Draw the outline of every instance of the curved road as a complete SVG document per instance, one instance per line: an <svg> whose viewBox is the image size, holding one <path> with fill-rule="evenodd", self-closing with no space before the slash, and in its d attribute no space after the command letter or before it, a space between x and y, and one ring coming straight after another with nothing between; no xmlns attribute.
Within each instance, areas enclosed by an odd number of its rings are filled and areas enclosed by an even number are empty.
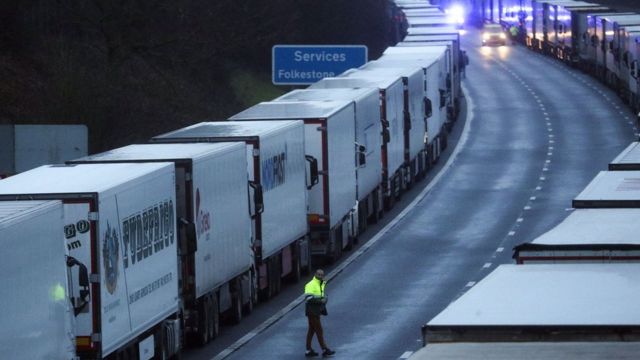
<svg viewBox="0 0 640 360"><path fill-rule="evenodd" d="M635 138L633 116L614 94L586 75L519 46L480 48L478 33L471 31L464 37L463 46L471 57L465 82L468 116L465 124L458 123L456 131L465 126L455 151L425 191L426 195L391 225L387 233L376 235L367 252L353 261L327 284L329 316L323 318L327 342L336 352L335 359L404 359L421 346L420 327L500 263L511 263L511 248L516 244L533 239L562 220L570 212L571 201L599 171ZM228 359L303 359L306 328L303 306L297 306L230 355ZM268 317L299 295L304 284L298 284L264 307L263 314L230 330L234 336L186 354L186 359L211 359L228 344L253 329L256 320Z"/></svg>

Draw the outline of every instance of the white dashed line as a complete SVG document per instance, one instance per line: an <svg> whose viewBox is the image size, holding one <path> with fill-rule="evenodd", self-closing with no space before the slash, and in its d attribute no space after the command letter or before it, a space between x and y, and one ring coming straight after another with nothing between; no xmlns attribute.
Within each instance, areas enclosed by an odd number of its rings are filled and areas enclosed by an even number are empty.
<svg viewBox="0 0 640 360"><path fill-rule="evenodd" d="M475 281L471 281L469 282L464 286L469 287L470 287L474 286L476 282Z"/></svg>
<svg viewBox="0 0 640 360"><path fill-rule="evenodd" d="M531 197L530 198L531 202L532 201L536 200L536 198L537 197L533 196Z"/></svg>
<svg viewBox="0 0 640 360"><path fill-rule="evenodd" d="M525 219L522 218L519 218L515 221L520 222L521 222Z"/></svg>
<svg viewBox="0 0 640 360"><path fill-rule="evenodd" d="M510 236L514 236L515 235L515 231L511 231L507 234Z"/></svg>
<svg viewBox="0 0 640 360"><path fill-rule="evenodd" d="M504 251L504 247L500 247L496 249L496 252L503 252Z"/></svg>
<svg viewBox="0 0 640 360"><path fill-rule="evenodd" d="M411 351L407 351L405 352L401 355L399 359L407 359L414 353Z"/></svg>
<svg viewBox="0 0 640 360"><path fill-rule="evenodd" d="M483 268L488 268L492 266L492 263L485 263L483 266Z"/></svg>

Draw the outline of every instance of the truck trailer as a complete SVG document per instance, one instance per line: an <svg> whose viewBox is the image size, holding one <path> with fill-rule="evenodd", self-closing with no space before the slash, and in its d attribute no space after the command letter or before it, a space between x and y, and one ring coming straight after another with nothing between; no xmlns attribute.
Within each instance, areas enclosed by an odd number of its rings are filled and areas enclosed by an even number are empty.
<svg viewBox="0 0 640 360"><path fill-rule="evenodd" d="M341 256L343 249L349 249L357 234L348 232L353 228L350 224L358 220L358 208L356 202L356 170L353 160L356 155L354 143L355 133L355 108L353 102L343 101L273 101L260 103L233 116L229 119L247 121L300 120L304 122L305 153L318 159L319 174L320 178L318 185L308 189L309 209L308 219L311 233L311 254L317 256L335 260Z"/></svg>
<svg viewBox="0 0 640 360"><path fill-rule="evenodd" d="M640 230L640 209L576 209L568 217L555 227L530 242L520 244L514 247L514 258L518 264L541 263L591 262L596 263L621 262L640 262L640 239L636 238Z"/></svg>
<svg viewBox="0 0 640 360"><path fill-rule="evenodd" d="M235 324L241 320L243 309L252 309L256 292L253 267L252 240L248 193L249 184L247 178L245 148L240 144L225 143L221 144L149 144L131 145L71 161L70 164L154 163L173 163L175 170L175 190L177 219L182 228L177 237L181 268L180 267L182 315L182 328L187 336L194 339L203 345L218 335L221 315L227 315ZM259 191L251 201L254 210L262 206Z"/></svg>
<svg viewBox="0 0 640 360"><path fill-rule="evenodd" d="M282 278L289 277L296 281L300 278L303 268L308 272L311 265L308 235L306 188L317 182L317 161L313 157L305 155L304 140L304 124L300 121L230 121L204 122L151 138L152 143L213 143L230 142L241 143L246 149L246 169L255 199L255 189L261 189L262 198L260 207L252 209L255 263L258 277L257 286L265 299L269 298L279 292ZM305 167L308 162L310 178L307 183Z"/></svg>
<svg viewBox="0 0 640 360"><path fill-rule="evenodd" d="M574 208L636 208L640 207L640 175L640 171L601 171L572 202Z"/></svg>
<svg viewBox="0 0 640 360"><path fill-rule="evenodd" d="M345 88L343 89L300 89L294 90L274 100L277 101L287 101L340 100L353 101L355 108L355 135L356 157L354 161L356 168L356 198L358 202L358 211L359 217L357 223L358 228L351 231L361 233L365 231L369 221L376 222L382 213L382 191L381 186L382 164L381 155L382 133L382 125L380 121L379 102L379 94L376 88Z"/></svg>
<svg viewBox="0 0 640 360"><path fill-rule="evenodd" d="M366 72L355 69L351 69L345 72L338 77L327 77L311 85L309 89L337 89L358 87L379 89L379 101L380 119L382 130L381 159L383 203L385 209L390 209L396 200L401 196L402 190L406 186L403 182L407 178L406 174L407 170L404 165L404 141L402 129L404 96L403 83L400 76L382 76L373 72Z"/></svg>
<svg viewBox="0 0 640 360"><path fill-rule="evenodd" d="M550 264L528 265L501 265L465 293L422 327L423 340L427 348L432 344L455 343L547 343L586 342L590 343L640 341L640 312L635 311L635 303L629 300L640 296L640 278L634 275L640 271L640 264Z"/></svg>
<svg viewBox="0 0 640 360"><path fill-rule="evenodd" d="M61 240L64 227L63 205L61 201L1 201L0 206L0 243L3 249L0 253L0 287L5 290L2 302L3 314L0 318L0 354L9 359L53 359L75 360L75 348L74 317L67 297L68 287L67 283L66 246Z"/></svg>
<svg viewBox="0 0 640 360"><path fill-rule="evenodd" d="M62 232L57 233L55 228L48 229L60 240L60 246L66 246L68 259L59 258L61 267L72 266L68 273L69 290L67 296L73 306L75 329L76 352L81 359L122 358L150 359L156 356L166 358L179 352L180 324L178 316L180 310L178 258L177 254L174 167L169 163L142 164L45 165L0 181L0 202L28 200L57 200L63 203L64 225Z"/></svg>
<svg viewBox="0 0 640 360"><path fill-rule="evenodd" d="M623 150L620 154L615 157L608 166L608 170L612 171L629 170L633 170L637 171L640 170L640 142L633 142Z"/></svg>

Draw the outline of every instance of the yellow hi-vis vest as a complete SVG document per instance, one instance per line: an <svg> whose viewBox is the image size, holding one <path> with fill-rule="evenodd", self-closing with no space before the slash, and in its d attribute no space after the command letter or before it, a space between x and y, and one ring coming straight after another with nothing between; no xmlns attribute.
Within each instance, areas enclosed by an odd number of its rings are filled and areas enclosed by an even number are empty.
<svg viewBox="0 0 640 360"><path fill-rule="evenodd" d="M316 299L324 297L324 290L326 282L322 281L322 282L314 276L312 280L307 283L304 290L305 295L305 299L308 300L311 298L316 298Z"/></svg>

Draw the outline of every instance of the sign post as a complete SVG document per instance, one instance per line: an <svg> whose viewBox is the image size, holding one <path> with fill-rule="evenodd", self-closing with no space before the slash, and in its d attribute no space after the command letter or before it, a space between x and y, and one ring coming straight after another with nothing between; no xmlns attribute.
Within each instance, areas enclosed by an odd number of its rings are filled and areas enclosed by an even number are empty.
<svg viewBox="0 0 640 360"><path fill-rule="evenodd" d="M314 83L325 77L334 77L351 68L356 68L365 64L368 58L367 47L363 45L275 45L272 50L272 82L276 85L306 85Z"/></svg>

